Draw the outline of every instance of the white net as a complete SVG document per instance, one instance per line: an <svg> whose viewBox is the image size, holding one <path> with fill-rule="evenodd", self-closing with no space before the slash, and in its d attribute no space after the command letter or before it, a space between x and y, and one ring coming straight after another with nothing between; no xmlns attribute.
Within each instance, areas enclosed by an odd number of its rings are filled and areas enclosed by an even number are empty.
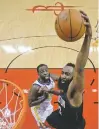
<svg viewBox="0 0 99 129"><path fill-rule="evenodd" d="M20 114L21 109L22 111L23 105L23 98L22 98L20 90L16 87L10 84L4 82L0 82L0 129L12 129L16 123Z"/></svg>

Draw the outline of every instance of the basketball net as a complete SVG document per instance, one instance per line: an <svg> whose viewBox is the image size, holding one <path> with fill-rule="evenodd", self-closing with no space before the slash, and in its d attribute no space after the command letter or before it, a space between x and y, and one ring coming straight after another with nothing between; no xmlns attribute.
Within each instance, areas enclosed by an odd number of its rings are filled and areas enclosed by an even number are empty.
<svg viewBox="0 0 99 129"><path fill-rule="evenodd" d="M0 129L19 129L19 126L22 121L24 119L26 112L25 114L26 110L26 101L25 96L23 92L20 87L15 84L11 82L6 80L0 79Z"/></svg>

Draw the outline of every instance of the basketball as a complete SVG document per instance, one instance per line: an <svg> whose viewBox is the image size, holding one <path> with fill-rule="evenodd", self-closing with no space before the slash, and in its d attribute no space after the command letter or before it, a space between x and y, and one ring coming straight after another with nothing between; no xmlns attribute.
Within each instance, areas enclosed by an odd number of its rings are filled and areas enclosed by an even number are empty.
<svg viewBox="0 0 99 129"><path fill-rule="evenodd" d="M86 30L86 28L84 24L84 20L81 16L81 14L78 10L74 9L67 9L65 10L64 10L61 12L60 13L57 17L55 23L55 29L58 36L63 40L69 42L71 42L79 40L84 34Z"/></svg>

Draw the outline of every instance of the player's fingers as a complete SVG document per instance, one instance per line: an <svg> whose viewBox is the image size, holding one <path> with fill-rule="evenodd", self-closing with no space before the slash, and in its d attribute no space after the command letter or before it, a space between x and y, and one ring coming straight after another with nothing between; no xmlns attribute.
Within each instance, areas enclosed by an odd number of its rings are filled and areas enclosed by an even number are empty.
<svg viewBox="0 0 99 129"><path fill-rule="evenodd" d="M41 93L42 92L42 88L39 88L38 93Z"/></svg>
<svg viewBox="0 0 99 129"><path fill-rule="evenodd" d="M84 11L80 10L80 13L87 16L87 15Z"/></svg>
<svg viewBox="0 0 99 129"><path fill-rule="evenodd" d="M90 26L91 25L87 22L84 22L85 27L86 26Z"/></svg>
<svg viewBox="0 0 99 129"><path fill-rule="evenodd" d="M50 93L48 91L44 91L44 93L46 96Z"/></svg>
<svg viewBox="0 0 99 129"><path fill-rule="evenodd" d="M82 14L83 15L81 15L85 22L86 21L90 23L90 21L88 17L89 16L86 16Z"/></svg>
<svg viewBox="0 0 99 129"><path fill-rule="evenodd" d="M88 16L81 14L81 15L85 20L89 20Z"/></svg>

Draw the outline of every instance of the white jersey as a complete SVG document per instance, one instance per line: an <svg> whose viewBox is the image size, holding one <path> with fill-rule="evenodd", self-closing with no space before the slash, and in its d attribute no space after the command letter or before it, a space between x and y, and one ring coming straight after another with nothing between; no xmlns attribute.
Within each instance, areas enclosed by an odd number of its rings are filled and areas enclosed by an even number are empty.
<svg viewBox="0 0 99 129"><path fill-rule="evenodd" d="M32 113L36 120L39 127L39 123L44 123L47 117L52 113L53 109L53 107L51 103L52 98L52 94L49 94L47 99L40 104L32 107L31 108ZM47 87L49 90L54 88L55 86L55 84L53 80L51 79L53 78L50 78L50 82L48 83L40 83L37 79L33 84L33 85L36 84L38 86L43 87Z"/></svg>
<svg viewBox="0 0 99 129"><path fill-rule="evenodd" d="M55 86L55 84L53 80L51 79L53 78L50 78L50 82L48 83L41 83L37 80L32 84L35 84L41 87L46 87L50 90L54 88ZM49 94L47 99L43 102L40 104L40 108L42 109L42 108L46 110L46 108L52 108L51 102L52 98L52 94Z"/></svg>

